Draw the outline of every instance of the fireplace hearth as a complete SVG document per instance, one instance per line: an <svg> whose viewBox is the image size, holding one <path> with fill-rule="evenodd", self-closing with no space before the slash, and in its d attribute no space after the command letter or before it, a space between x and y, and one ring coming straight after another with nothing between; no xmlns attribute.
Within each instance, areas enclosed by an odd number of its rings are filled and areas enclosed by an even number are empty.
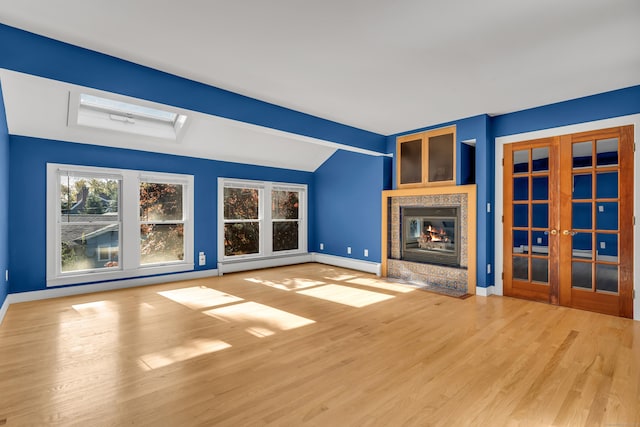
<svg viewBox="0 0 640 427"><path fill-rule="evenodd" d="M459 207L402 207L401 212L402 241L401 260L432 264L459 267L460 266L459 221Z"/></svg>

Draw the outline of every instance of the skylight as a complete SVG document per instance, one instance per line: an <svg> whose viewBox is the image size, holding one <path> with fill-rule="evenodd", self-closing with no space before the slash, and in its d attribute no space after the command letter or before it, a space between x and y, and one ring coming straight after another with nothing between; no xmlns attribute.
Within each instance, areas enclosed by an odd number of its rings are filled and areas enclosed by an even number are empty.
<svg viewBox="0 0 640 427"><path fill-rule="evenodd" d="M84 93L70 95L69 112L69 125L75 125L103 129L176 141L184 127L186 123L187 116L171 110L170 108L162 109L150 106L144 100L137 103L123 101L116 97L110 98Z"/></svg>

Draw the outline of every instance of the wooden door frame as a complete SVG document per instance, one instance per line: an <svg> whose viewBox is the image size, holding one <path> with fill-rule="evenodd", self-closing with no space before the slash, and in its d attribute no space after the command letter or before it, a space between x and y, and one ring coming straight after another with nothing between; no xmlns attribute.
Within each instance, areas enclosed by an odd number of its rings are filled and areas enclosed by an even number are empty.
<svg viewBox="0 0 640 427"><path fill-rule="evenodd" d="M503 184L504 176L501 164L504 152L504 145L512 143L570 134L592 131L603 129L630 125L634 125L634 141L640 142L640 113L619 117L552 128L536 131L514 134L499 137L495 138L495 180L494 184L495 198L492 208L495 214L494 218L495 248L494 254L495 270L495 285L487 289L487 294L503 295L503 283L502 278L504 250L503 243L504 238L501 219L503 214ZM636 259L640 253L640 185L636 185L634 197L634 214L636 218L636 225L634 229L634 244ZM640 268L635 268L634 273L635 297L633 311L635 320L640 320ZM636 149L634 156L634 182L637 182L640 171L640 150Z"/></svg>

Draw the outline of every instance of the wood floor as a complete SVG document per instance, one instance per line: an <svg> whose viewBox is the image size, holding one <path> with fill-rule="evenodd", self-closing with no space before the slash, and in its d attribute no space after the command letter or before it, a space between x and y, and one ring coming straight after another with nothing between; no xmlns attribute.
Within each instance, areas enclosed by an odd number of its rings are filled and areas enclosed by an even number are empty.
<svg viewBox="0 0 640 427"><path fill-rule="evenodd" d="M517 426L640 426L640 322L504 297L456 299L398 285L363 273L316 264L307 264L183 282L11 305L0 329L0 426L57 425L248 426L261 425L296 426Z"/></svg>

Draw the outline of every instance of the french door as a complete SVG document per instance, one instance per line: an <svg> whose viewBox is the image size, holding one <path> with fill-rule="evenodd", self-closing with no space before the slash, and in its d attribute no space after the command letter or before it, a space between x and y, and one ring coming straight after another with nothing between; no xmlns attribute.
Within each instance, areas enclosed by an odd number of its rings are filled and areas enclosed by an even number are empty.
<svg viewBox="0 0 640 427"><path fill-rule="evenodd" d="M633 317L633 126L627 126L505 145L504 170L504 295L519 297L625 317Z"/></svg>

